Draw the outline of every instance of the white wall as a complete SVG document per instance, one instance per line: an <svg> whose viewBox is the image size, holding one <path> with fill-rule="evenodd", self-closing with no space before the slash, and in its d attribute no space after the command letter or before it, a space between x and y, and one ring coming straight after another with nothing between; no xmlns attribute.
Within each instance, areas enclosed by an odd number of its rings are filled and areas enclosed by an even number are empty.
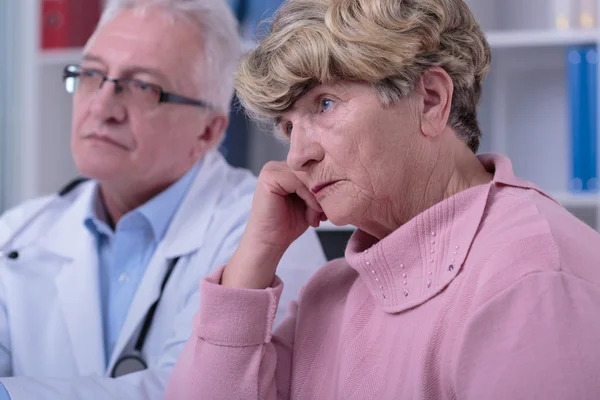
<svg viewBox="0 0 600 400"><path fill-rule="evenodd" d="M12 74L12 67L11 63L5 61L10 59L11 50L11 46L14 41L12 37L12 24L11 17L13 14L11 7L12 1L0 1L0 212L4 207L6 200L5 186L8 175L11 172L7 157L8 150L9 114L10 94L12 91L10 87L12 83L10 78Z"/></svg>

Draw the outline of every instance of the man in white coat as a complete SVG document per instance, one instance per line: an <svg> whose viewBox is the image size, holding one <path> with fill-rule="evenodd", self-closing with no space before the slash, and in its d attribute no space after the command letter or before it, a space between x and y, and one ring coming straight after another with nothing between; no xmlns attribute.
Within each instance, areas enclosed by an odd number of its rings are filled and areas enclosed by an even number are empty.
<svg viewBox="0 0 600 400"><path fill-rule="evenodd" d="M235 20L223 0L110 0L99 25L86 47L80 64L65 67L63 78L68 91L74 95L71 148L78 170L90 180L66 187L60 194L27 202L1 216L0 225L0 399L24 400L41 399L161 399L171 370L191 332L192 317L199 305L198 285L201 278L228 261L238 243L248 219L256 180L249 172L230 167L216 149L224 136L233 89L233 75L240 53ZM286 283L286 302L296 297L302 285L325 260L316 232L308 232L288 251L279 270Z"/></svg>

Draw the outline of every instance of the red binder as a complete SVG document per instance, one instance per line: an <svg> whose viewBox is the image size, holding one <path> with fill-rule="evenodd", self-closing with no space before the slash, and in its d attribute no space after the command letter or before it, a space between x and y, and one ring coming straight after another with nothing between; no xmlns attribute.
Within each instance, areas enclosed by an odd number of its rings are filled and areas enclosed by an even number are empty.
<svg viewBox="0 0 600 400"><path fill-rule="evenodd" d="M94 31L99 20L102 10L102 0L40 0L42 3L41 24L42 22L41 36L42 34L41 43L42 49L51 49L73 47L80 47L84 46Z"/></svg>
<svg viewBox="0 0 600 400"><path fill-rule="evenodd" d="M55 48L68 47L70 38L69 33L71 29L69 25L71 21L69 13L69 0L42 0L41 15L41 45L43 49L50 49Z"/></svg>
<svg viewBox="0 0 600 400"><path fill-rule="evenodd" d="M81 47L85 45L90 37L93 33L96 27L100 17L102 9L102 4L101 0L70 0L71 5L70 10L71 10L72 22L71 26L72 32L70 43L70 47Z"/></svg>

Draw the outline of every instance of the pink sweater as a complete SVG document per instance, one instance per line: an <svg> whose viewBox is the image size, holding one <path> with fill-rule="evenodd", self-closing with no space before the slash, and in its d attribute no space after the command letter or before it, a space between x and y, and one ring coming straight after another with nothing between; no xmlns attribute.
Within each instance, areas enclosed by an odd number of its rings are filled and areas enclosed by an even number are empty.
<svg viewBox="0 0 600 400"><path fill-rule="evenodd" d="M379 242L362 231L355 232L342 259L334 260L321 269L305 287L298 301L290 306L289 318L272 334L272 325L282 287L279 278L266 290L230 289L218 285L221 270L201 282L201 307L194 320L194 331L175 368L165 396L168 400L191 399L229 400L276 399L330 399L351 400L434 399L505 400L526 399L563 400L600 399L600 236L531 184L514 177L509 159L490 154L479 157L489 171L496 171L493 183L468 189L430 208Z"/></svg>

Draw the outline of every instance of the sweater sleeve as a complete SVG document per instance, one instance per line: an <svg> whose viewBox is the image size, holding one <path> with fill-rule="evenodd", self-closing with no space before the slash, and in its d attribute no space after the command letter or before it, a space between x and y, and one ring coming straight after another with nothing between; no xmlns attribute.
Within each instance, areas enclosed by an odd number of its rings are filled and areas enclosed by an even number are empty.
<svg viewBox="0 0 600 400"><path fill-rule="evenodd" d="M456 398L462 400L493 399L536 399L555 400L572 399L600 399L600 288L592 283L560 271L531 273L498 294L480 307L467 322L458 347L457 362L453 373Z"/></svg>
<svg viewBox="0 0 600 400"><path fill-rule="evenodd" d="M166 391L165 399L170 400L230 399L261 400L289 399L292 353L295 318L295 303L290 306L291 311L289 317L279 326L276 336L271 333L283 285L279 277L274 280L272 287L262 290L240 289L224 287L219 284L223 267L201 282L200 289L201 297L200 308L194 320L194 332L185 347L174 369Z"/></svg>

